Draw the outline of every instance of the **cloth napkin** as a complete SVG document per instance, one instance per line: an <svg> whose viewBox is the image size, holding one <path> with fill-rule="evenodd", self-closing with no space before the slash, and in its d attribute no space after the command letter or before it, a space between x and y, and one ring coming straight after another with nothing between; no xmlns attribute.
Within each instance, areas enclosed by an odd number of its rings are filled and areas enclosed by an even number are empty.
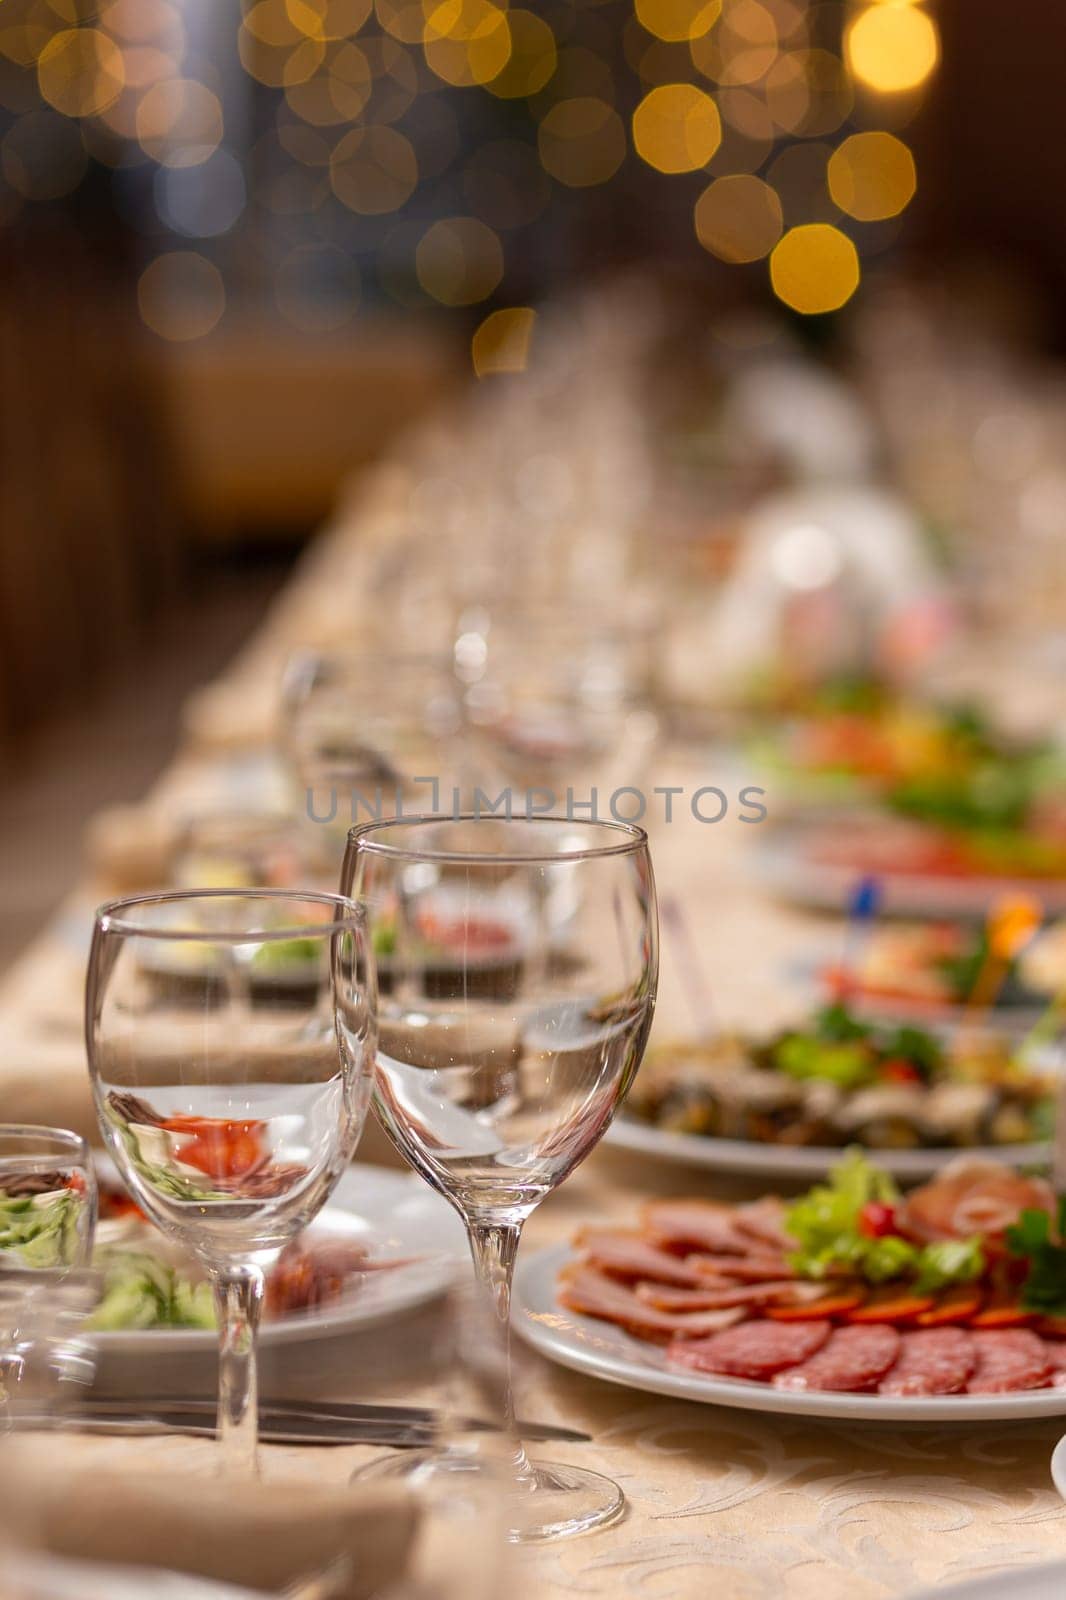
<svg viewBox="0 0 1066 1600"><path fill-rule="evenodd" d="M61 1558L177 1571L273 1593L335 1563L345 1583L336 1591L348 1600L361 1600L387 1588L402 1576L412 1551L418 1522L418 1509L402 1485L341 1486L294 1478L259 1481L220 1479L209 1470L193 1473L155 1464L150 1471L65 1460L61 1440L23 1437L5 1442L0 1500L0 1537Z"/></svg>

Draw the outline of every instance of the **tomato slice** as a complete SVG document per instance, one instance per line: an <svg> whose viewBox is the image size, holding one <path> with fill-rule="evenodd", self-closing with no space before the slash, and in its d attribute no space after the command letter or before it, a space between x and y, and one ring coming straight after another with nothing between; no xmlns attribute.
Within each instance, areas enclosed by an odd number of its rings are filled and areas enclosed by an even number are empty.
<svg viewBox="0 0 1066 1600"><path fill-rule="evenodd" d="M974 1328L997 1329L1029 1326L1037 1320L1037 1314L1025 1310L1017 1299L996 1294L992 1296L981 1310L971 1317L969 1325Z"/></svg>
<svg viewBox="0 0 1066 1600"><path fill-rule="evenodd" d="M263 1157L262 1135L266 1125L262 1121L196 1117L188 1115L175 1115L162 1125L168 1132L190 1136L176 1147L175 1154L179 1160L211 1177L240 1177Z"/></svg>
<svg viewBox="0 0 1066 1600"><path fill-rule="evenodd" d="M918 1315L916 1321L919 1326L928 1327L966 1323L980 1311L985 1297L981 1289L973 1285L960 1285L947 1290L938 1295L934 1304L929 1310Z"/></svg>

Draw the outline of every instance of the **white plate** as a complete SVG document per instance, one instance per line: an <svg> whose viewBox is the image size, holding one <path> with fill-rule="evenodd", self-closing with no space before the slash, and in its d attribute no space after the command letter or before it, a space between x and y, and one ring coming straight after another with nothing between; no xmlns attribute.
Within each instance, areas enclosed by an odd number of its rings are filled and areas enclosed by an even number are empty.
<svg viewBox="0 0 1066 1600"><path fill-rule="evenodd" d="M1048 916L1066 913L1066 878L1044 880L993 876L959 877L877 871L882 891L882 910L891 915L941 919L983 916L995 899L1016 895L1037 899ZM787 900L816 909L838 912L846 910L862 872L860 866L843 866L816 861L810 854L811 839L824 831L824 823L815 829L784 823L767 832L750 858L753 873L765 889Z"/></svg>
<svg viewBox="0 0 1066 1600"><path fill-rule="evenodd" d="M308 1230L309 1237L328 1235L372 1243L375 1256L413 1258L409 1265L372 1274L363 1280L351 1297L317 1310L262 1323L260 1342L266 1345L325 1338L385 1321L435 1298L453 1281L459 1262L466 1259L465 1235L453 1210L420 1179L410 1174L356 1163L343 1175L330 1202ZM92 1337L103 1355L193 1352L212 1353L217 1347L217 1335L210 1329L154 1329L99 1332ZM102 1173L111 1165L100 1160Z"/></svg>
<svg viewBox="0 0 1066 1600"><path fill-rule="evenodd" d="M1066 1593L1066 1561L1024 1567L1014 1566L1000 1573L986 1575L947 1586L939 1585L908 1596L906 1600L1051 1600Z"/></svg>
<svg viewBox="0 0 1066 1600"><path fill-rule="evenodd" d="M824 1176L844 1155L843 1147L791 1146L677 1133L627 1118L624 1113L616 1118L606 1136L606 1142L661 1159L722 1172L782 1178L810 1179ZM953 1160L962 1156L1006 1162L1016 1166L1046 1165L1050 1158L1050 1145L1046 1142L969 1148L869 1149L878 1166L900 1180L928 1179Z"/></svg>
<svg viewBox="0 0 1066 1600"><path fill-rule="evenodd" d="M1066 1501L1066 1435L1058 1442L1051 1459L1051 1473L1054 1484L1061 1497Z"/></svg>
<svg viewBox="0 0 1066 1600"><path fill-rule="evenodd" d="M660 1346L634 1339L617 1326L571 1312L557 1303L556 1288L559 1271L573 1254L567 1245L544 1249L519 1262L515 1285L514 1328L535 1349L561 1364L623 1386L687 1400L785 1415L803 1415L853 1422L918 1423L1011 1421L1066 1414L1066 1389L1048 1389L1006 1395L900 1398L866 1394L836 1394L779 1390L770 1385L671 1369Z"/></svg>

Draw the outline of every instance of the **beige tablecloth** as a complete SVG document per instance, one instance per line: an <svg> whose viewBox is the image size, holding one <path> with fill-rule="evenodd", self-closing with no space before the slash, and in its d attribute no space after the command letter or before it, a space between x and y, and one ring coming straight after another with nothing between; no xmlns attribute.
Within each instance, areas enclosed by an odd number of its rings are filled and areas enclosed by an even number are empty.
<svg viewBox="0 0 1066 1600"><path fill-rule="evenodd" d="M592 1433L594 1443L552 1451L557 1458L601 1469L623 1485L629 1502L625 1520L607 1531L523 1556L520 1572L528 1594L743 1600L875 1600L907 1594L926 1585L1066 1556L1066 1511L1051 1483L1048 1458L1066 1422L928 1430L832 1425L680 1403L603 1383L559 1368L524 1350L518 1360L519 1409L533 1418L565 1420ZM785 909L756 892L745 870L758 829L729 818L717 826L699 825L681 808L674 824L651 823L659 890L683 896L722 1018L769 1024L804 1001L788 973L812 948L834 938L833 923ZM93 1127L80 1033L80 982L89 907L105 886L86 885L0 988L0 1082L5 1118L31 1117ZM263 704L262 683L286 649L339 623L335 580L342 571L349 583L361 559L349 525L369 540L388 520L390 481L384 477L375 503L364 507L316 551L253 646L235 666L221 699L232 709L248 688L248 706ZM524 1251L567 1237L576 1225L601 1216L626 1217L650 1192L737 1193L735 1183L601 1147L530 1222ZM359 1397L360 1363L349 1346L313 1345L266 1362L265 1385L276 1392ZM153 811L163 813L205 786L223 786L233 735L213 740L214 756L183 754L152 800ZM84 1440L72 1446L108 1460L196 1460L203 1447L186 1440ZM743 775L726 770L715 753L687 750L659 762L657 783L716 783L732 794ZM267 1468L340 1480L360 1452L267 1449ZM665 1032L690 1025L669 948L665 949L658 1026ZM363 1159L381 1160L384 1140L375 1129L364 1140Z"/></svg>

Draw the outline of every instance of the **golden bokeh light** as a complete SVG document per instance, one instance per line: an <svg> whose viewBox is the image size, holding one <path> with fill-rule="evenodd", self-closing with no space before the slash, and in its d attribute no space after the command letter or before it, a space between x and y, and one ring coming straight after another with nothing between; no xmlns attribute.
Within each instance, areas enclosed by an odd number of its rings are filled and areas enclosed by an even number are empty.
<svg viewBox="0 0 1066 1600"><path fill-rule="evenodd" d="M719 17L722 0L635 0L635 9L638 20L648 32L663 40L675 41L696 39L708 33Z"/></svg>
<svg viewBox="0 0 1066 1600"><path fill-rule="evenodd" d="M111 36L132 43L164 43L170 48L180 49L183 42L183 31L179 15L168 0L111 0L101 21Z"/></svg>
<svg viewBox="0 0 1066 1600"><path fill-rule="evenodd" d="M939 60L939 39L935 22L920 6L907 0L874 0L852 20L845 35L846 57L852 74L868 88L881 93L899 93L917 88L933 73Z"/></svg>
<svg viewBox="0 0 1066 1600"><path fill-rule="evenodd" d="M238 49L242 66L258 81L270 87L282 88L308 81L322 64L326 54L326 43L320 26L312 36L295 23L285 0L258 0L245 15L238 36ZM308 5L300 15L305 22L315 15Z"/></svg>
<svg viewBox="0 0 1066 1600"><path fill-rule="evenodd" d="M782 206L776 191L762 179L752 174L734 174L718 178L705 189L696 202L694 216L696 235L703 248L723 261L734 263L752 262L768 256L781 237L783 226Z"/></svg>
<svg viewBox="0 0 1066 1600"><path fill-rule="evenodd" d="M415 152L409 140L392 128L380 124L351 130L338 144L333 152L330 165L330 178L335 195L349 210L362 215L380 215L396 211L411 197L418 180L418 167Z"/></svg>
<svg viewBox="0 0 1066 1600"><path fill-rule="evenodd" d="M421 44L425 33L425 15L422 0L375 0L375 12L378 23L385 32L398 41L408 44Z"/></svg>
<svg viewBox="0 0 1066 1600"><path fill-rule="evenodd" d="M538 129L538 147L543 168L560 182L569 187L588 187L607 182L621 166L626 154L625 128L618 113L602 99L591 95L560 101L548 111Z"/></svg>
<svg viewBox="0 0 1066 1600"><path fill-rule="evenodd" d="M778 56L778 31L773 12L758 0L728 0L718 25L712 32L692 39L690 49L693 63L703 76L724 86L742 86L756 83L766 75Z"/></svg>
<svg viewBox="0 0 1066 1600"><path fill-rule="evenodd" d="M360 43L367 60L374 80L367 120L377 124L392 124L402 118L413 104L419 92L419 70L416 57L393 37L383 34L375 37L368 34Z"/></svg>
<svg viewBox="0 0 1066 1600"><path fill-rule="evenodd" d="M306 82L289 86L285 92L287 102L293 111L305 121L316 126L329 126L357 120L366 108L373 88L373 77L370 64L364 51L355 43L345 42L332 48L322 69Z"/></svg>
<svg viewBox="0 0 1066 1600"><path fill-rule="evenodd" d="M849 300L858 287L860 279L859 259L854 244L836 227L822 222L792 227L778 242L770 258L770 275L774 292L783 303L798 312L807 315L823 314L837 310Z"/></svg>
<svg viewBox="0 0 1066 1600"><path fill-rule="evenodd" d="M712 98L693 84L677 83L654 87L644 97L635 110L632 121L633 144L637 152L648 165L663 173L681 173L697 170L711 160L721 141L721 122L717 108Z"/></svg>
<svg viewBox="0 0 1066 1600"><path fill-rule="evenodd" d="M860 221L877 221L896 216L906 208L916 192L917 178L914 159L906 144L890 133L872 131L852 135L833 153L828 164L828 182L832 199L841 210Z"/></svg>
<svg viewBox="0 0 1066 1600"><path fill-rule="evenodd" d="M427 65L443 81L455 87L469 87L488 84L502 72L510 59L512 44L507 13L491 0L442 0L430 10L426 20L423 47Z"/></svg>
<svg viewBox="0 0 1066 1600"><path fill-rule="evenodd" d="M97 116L116 101L124 88L125 74L122 51L111 37L98 28L83 27L61 30L52 35L37 58L37 79L42 98L64 115L78 118Z"/></svg>
<svg viewBox="0 0 1066 1600"><path fill-rule="evenodd" d="M474 332L471 344L471 355L475 374L480 378L495 374L512 374L526 371L528 363L529 350L536 319L536 312L530 307L512 307L490 313Z"/></svg>
<svg viewBox="0 0 1066 1600"><path fill-rule="evenodd" d="M195 251L172 251L157 258L142 273L137 286L139 313L147 327L164 339L175 342L188 342L205 336L217 325L225 309L225 289L220 272L207 258Z"/></svg>
<svg viewBox="0 0 1066 1600"><path fill-rule="evenodd" d="M311 11L315 22L303 29L312 37L321 37L328 41L343 41L358 33L367 21L373 9L372 0L291 0L292 5L298 7L305 13Z"/></svg>
<svg viewBox="0 0 1066 1600"><path fill-rule="evenodd" d="M440 303L453 307L472 305L488 297L501 281L504 270L503 250L499 238L491 228L477 218L460 216L439 219L426 230L418 244L415 255L415 263L418 280L424 291Z"/></svg>
<svg viewBox="0 0 1066 1600"><path fill-rule="evenodd" d="M543 89L556 71L558 56L555 38L550 26L534 13L523 9L510 9L507 14L511 45L510 56L503 68L487 85L491 93L501 98L527 98Z"/></svg>
<svg viewBox="0 0 1066 1600"><path fill-rule="evenodd" d="M139 104L136 116L137 137L144 151L162 165L179 168L198 165L206 161L220 143L223 133L222 108L217 96L205 85L194 79L174 78L157 83L146 92Z"/></svg>

